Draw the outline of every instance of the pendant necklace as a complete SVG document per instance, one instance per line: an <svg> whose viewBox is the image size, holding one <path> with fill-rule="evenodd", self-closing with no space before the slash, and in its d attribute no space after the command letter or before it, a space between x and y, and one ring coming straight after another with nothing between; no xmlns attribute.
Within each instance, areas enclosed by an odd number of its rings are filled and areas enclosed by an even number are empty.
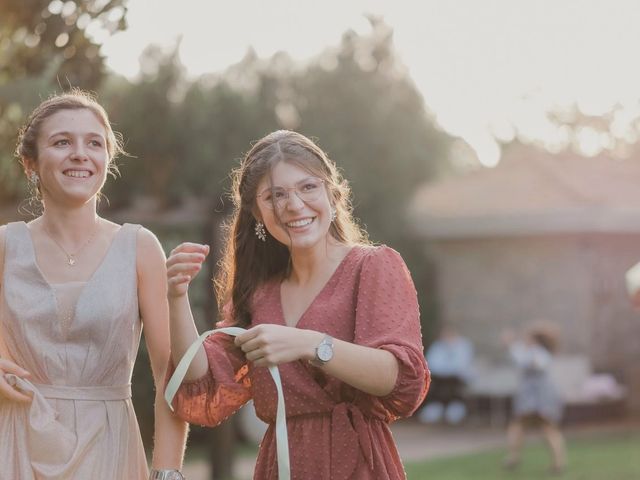
<svg viewBox="0 0 640 480"><path fill-rule="evenodd" d="M75 266L77 262L76 257L91 243L95 236L97 232L98 228L98 222L96 222L96 225L92 233L82 246L77 250L73 253L69 253L55 238L46 226L43 225L45 232L54 243L60 248L67 258L67 265L71 267Z"/></svg>

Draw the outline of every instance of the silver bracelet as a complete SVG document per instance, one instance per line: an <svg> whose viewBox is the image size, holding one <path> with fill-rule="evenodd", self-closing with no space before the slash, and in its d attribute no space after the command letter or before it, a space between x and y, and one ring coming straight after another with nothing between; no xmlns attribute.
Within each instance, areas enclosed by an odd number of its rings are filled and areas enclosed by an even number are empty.
<svg viewBox="0 0 640 480"><path fill-rule="evenodd" d="M179 470L169 469L164 469L160 470L152 469L150 473L149 480L186 480L185 478Z"/></svg>

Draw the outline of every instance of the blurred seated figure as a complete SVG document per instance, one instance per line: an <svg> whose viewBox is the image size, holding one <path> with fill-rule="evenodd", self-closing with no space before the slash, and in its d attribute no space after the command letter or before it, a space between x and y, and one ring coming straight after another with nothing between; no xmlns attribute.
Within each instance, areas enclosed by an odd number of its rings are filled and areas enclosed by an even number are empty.
<svg viewBox="0 0 640 480"><path fill-rule="evenodd" d="M467 407L465 403L463 392L471 373L474 350L471 341L460 335L452 326L444 326L441 331L437 340L433 342L427 350L426 357L431 374L431 383L430 390L425 403L418 415L419 420L424 423L437 423L443 419L450 424L458 424L464 420L467 414Z"/></svg>

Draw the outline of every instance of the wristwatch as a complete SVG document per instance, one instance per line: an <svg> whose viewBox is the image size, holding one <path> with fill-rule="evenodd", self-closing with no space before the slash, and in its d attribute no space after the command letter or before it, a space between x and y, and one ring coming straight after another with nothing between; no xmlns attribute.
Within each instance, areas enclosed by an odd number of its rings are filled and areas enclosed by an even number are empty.
<svg viewBox="0 0 640 480"><path fill-rule="evenodd" d="M150 473L149 480L186 480L180 471L176 470L167 469L159 470L152 469Z"/></svg>
<svg viewBox="0 0 640 480"><path fill-rule="evenodd" d="M315 353L315 357L312 363L317 366L323 366L333 358L334 351L333 346L333 339L330 335L325 335L325 336L318 346L316 348Z"/></svg>

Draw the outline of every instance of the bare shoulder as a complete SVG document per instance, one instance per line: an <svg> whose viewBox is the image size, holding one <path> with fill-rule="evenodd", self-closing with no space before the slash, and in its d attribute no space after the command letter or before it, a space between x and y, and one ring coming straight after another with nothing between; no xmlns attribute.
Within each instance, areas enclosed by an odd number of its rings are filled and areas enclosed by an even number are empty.
<svg viewBox="0 0 640 480"><path fill-rule="evenodd" d="M148 229L144 227L140 227L137 232L137 243L136 245L138 270L147 269L148 266L160 263L160 264L164 265L165 259L165 255L162 247L156 235Z"/></svg>
<svg viewBox="0 0 640 480"><path fill-rule="evenodd" d="M143 246L150 247L154 246L159 247L160 245L159 241L154 233L145 227L144 226L140 226L137 231L137 239L138 247Z"/></svg>

